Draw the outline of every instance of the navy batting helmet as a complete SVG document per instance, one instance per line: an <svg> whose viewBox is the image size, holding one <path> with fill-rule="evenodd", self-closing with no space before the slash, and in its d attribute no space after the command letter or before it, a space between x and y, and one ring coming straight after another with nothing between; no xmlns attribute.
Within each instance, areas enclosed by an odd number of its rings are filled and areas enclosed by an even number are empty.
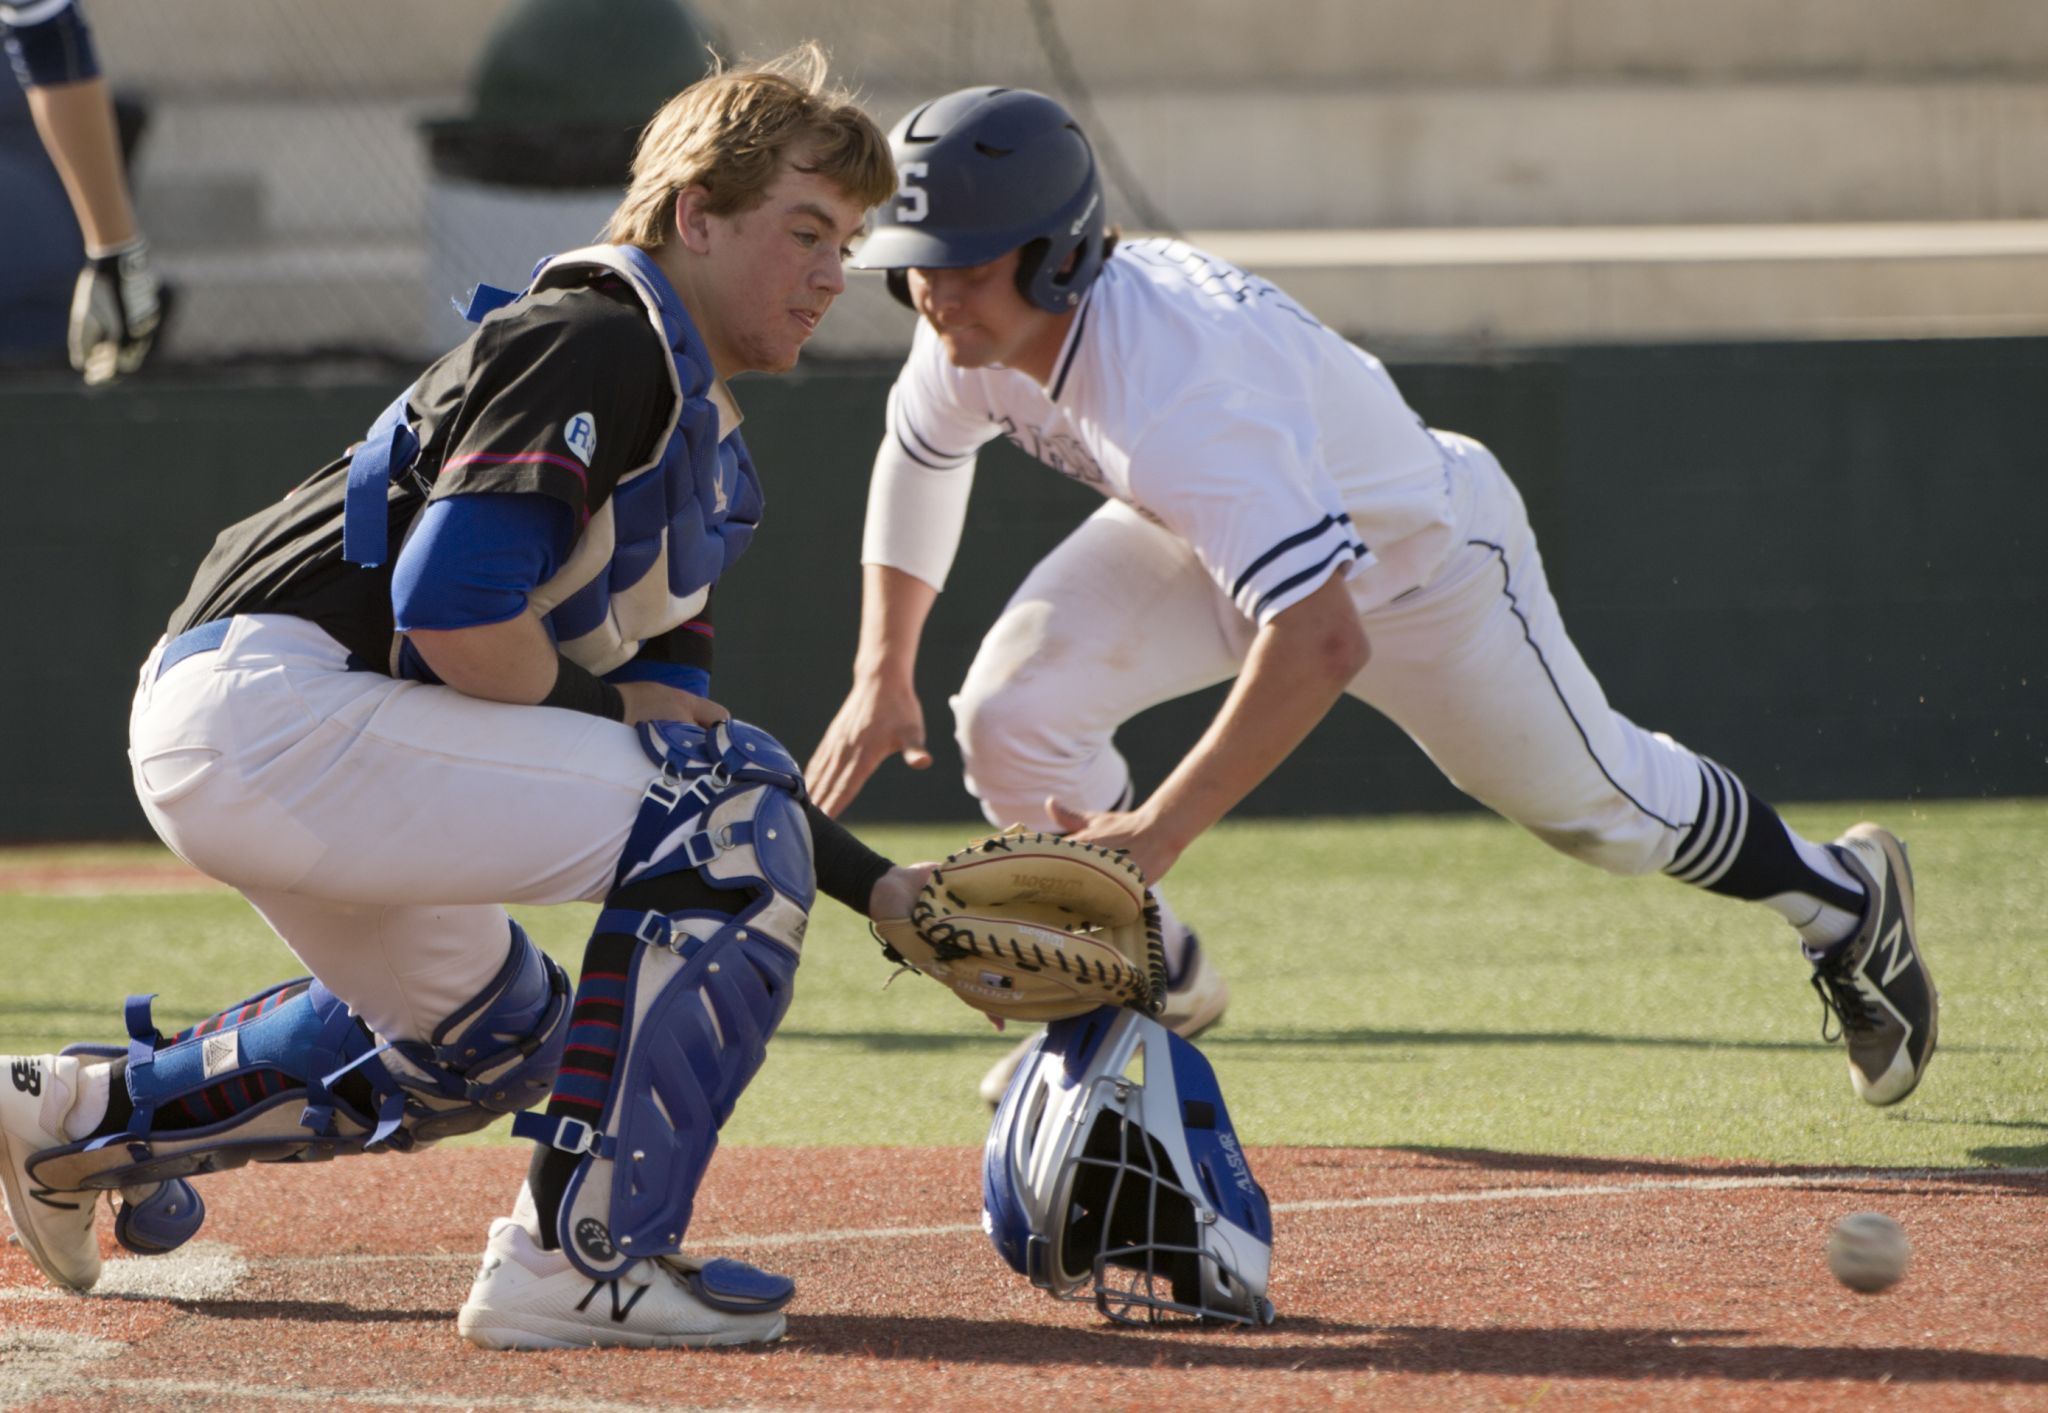
<svg viewBox="0 0 2048 1413"><path fill-rule="evenodd" d="M1099 273L1107 251L1102 188L1092 147L1069 114L1052 99L1031 90L983 87L958 91L919 106L898 124L890 138L900 183L896 201L878 211L875 227L851 262L858 268L888 270L892 293L909 303L905 271L910 268L957 268L980 264L1022 248L1017 278L1021 294L1035 306L1055 313L1071 310Z"/></svg>

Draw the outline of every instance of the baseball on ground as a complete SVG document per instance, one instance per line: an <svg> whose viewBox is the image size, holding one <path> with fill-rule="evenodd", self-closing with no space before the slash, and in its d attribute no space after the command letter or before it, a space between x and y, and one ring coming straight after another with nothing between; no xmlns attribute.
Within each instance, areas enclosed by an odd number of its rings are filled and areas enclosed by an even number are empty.
<svg viewBox="0 0 2048 1413"><path fill-rule="evenodd" d="M1846 1286L1861 1293L1874 1294L1889 1288L1904 1275L1911 1247L1902 1226L1889 1216L1873 1212L1862 1212L1840 1218L1833 1226L1826 1244L1829 1269Z"/></svg>

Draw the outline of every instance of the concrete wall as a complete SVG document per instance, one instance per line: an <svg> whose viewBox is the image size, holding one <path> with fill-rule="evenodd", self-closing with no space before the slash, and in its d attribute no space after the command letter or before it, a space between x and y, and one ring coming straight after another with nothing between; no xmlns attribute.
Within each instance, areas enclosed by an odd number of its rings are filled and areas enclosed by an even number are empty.
<svg viewBox="0 0 2048 1413"><path fill-rule="evenodd" d="M1371 0L860 0L698 0L696 11L743 57L819 37L885 125L919 99L975 82L1038 86L1073 104L1105 143L1112 215L1137 228L1149 207L1174 228L1204 233L1730 224L2048 222L2039 139L2048 122L2048 7L2037 0ZM135 180L142 219L183 299L161 352L185 362L370 349L411 357L439 350L450 283L517 281L538 256L592 231L580 208L490 237L450 222L462 194L436 193L419 124L466 110L472 71L509 0L354 0L344 5L248 0L169 6L150 0L89 0L107 71L154 112ZM1781 299L1782 280L1709 253L1644 284L1623 257L1582 261L1574 285L1600 284L1597 314L1541 309L1495 279L1407 280L1420 299L1370 289L1355 302L1402 305L1391 327L1330 301L1316 306L1334 321L1430 345L1473 340L1748 338L2048 331L2048 261L2035 251L1996 269L1936 232L1881 269L1845 254ZM850 309L830 325L831 348L851 355L893 350L886 319Z"/></svg>
<svg viewBox="0 0 2048 1413"><path fill-rule="evenodd" d="M1030 85L1094 105L1151 199L1179 228L1497 225L1782 220L2005 219L2048 216L2036 139L2048 114L2048 8L2015 0L1802 0L1703 5L1661 0L1293 0L1051 4L1057 39L1034 24L1030 5L888 0L852 7L794 0L731 0L697 7L739 53L770 53L809 35L824 39L885 124L921 98L976 81ZM242 182L273 239L417 233L424 157L412 133L420 117L463 110L472 66L505 7L500 0L301 6L262 0L169 9L137 0L102 0L93 11L110 73L159 112L141 183L145 213L196 235L194 190ZM229 203L214 239L252 229Z"/></svg>
<svg viewBox="0 0 2048 1413"><path fill-rule="evenodd" d="M1137 88L1516 84L1657 79L1686 82L1804 78L2040 76L2048 72L2048 10L2031 0L1583 0L1142 0L1047 0L1046 7L1077 67L1094 85ZM352 0L347 6L306 6L287 0L218 0L168 11L154 0L90 0L89 13L111 66L157 94L239 93L428 95L460 87L480 43L510 7L510 0ZM940 74L984 74L990 82L1024 83L1044 74L1043 30L1028 0L696 0L694 8L739 56L768 53L813 36L830 45L839 68L859 84L916 88Z"/></svg>
<svg viewBox="0 0 2048 1413"><path fill-rule="evenodd" d="M2048 795L2048 563L2034 542L2048 510L2038 411L2048 340L1569 350L1502 362L1397 364L1395 374L1422 416L1492 444L1523 488L1568 625L1619 709L1728 763L1769 799ZM134 671L218 527L264 503L353 438L396 389L396 378L311 385L153 381L96 397L55 379L0 386L0 439L13 506L0 527L0 584L20 619L1 695L0 839L120 837L145 829L125 783L125 711ZM749 440L766 479L770 509L761 537L721 591L718 695L807 754L846 686L857 611L857 523L890 369L868 365L742 384ZM1097 502L1000 445L985 458L960 571L933 618L921 681L939 763L925 776L891 768L861 801L855 818L967 819L944 704L983 630L1023 571ZM1344 703L1246 807L1265 814L1458 808L1462 801L1405 739L1361 706ZM1213 691L1151 712L1123 738L1144 786L1155 784L1215 710Z"/></svg>

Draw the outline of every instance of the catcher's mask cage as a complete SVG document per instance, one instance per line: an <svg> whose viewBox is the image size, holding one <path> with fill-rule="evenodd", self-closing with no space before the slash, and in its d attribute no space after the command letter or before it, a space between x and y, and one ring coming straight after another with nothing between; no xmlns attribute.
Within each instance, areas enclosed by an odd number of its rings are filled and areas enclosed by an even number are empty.
<svg viewBox="0 0 2048 1413"><path fill-rule="evenodd" d="M1180 1320L1266 1325L1276 1317L1267 1297L1272 1236L1268 1198L1253 1176L1227 1113L1213 1069L1194 1045L1134 1010L1107 1007L1050 1025L1024 1060L998 1108L984 1153L984 1229L1008 1264L1059 1299L1090 1300L1113 1322L1144 1325Z"/></svg>

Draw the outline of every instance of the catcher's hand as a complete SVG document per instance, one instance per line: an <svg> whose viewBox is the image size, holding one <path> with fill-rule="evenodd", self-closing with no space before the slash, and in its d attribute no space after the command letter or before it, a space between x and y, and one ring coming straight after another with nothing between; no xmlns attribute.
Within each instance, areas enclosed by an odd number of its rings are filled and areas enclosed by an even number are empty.
<svg viewBox="0 0 2048 1413"><path fill-rule="evenodd" d="M907 919L877 921L874 928L890 957L943 983L969 1005L999 1019L1050 1022L1114 1003L1155 1015L1165 1001L1165 966L1157 909L1139 872L1122 853L1052 835L1011 830L951 854L934 870Z"/></svg>
<svg viewBox="0 0 2048 1413"><path fill-rule="evenodd" d="M88 260L75 282L66 347L72 366L83 374L87 385L101 385L138 370L147 355L161 324L168 297L151 266L146 245L139 240L129 249Z"/></svg>

